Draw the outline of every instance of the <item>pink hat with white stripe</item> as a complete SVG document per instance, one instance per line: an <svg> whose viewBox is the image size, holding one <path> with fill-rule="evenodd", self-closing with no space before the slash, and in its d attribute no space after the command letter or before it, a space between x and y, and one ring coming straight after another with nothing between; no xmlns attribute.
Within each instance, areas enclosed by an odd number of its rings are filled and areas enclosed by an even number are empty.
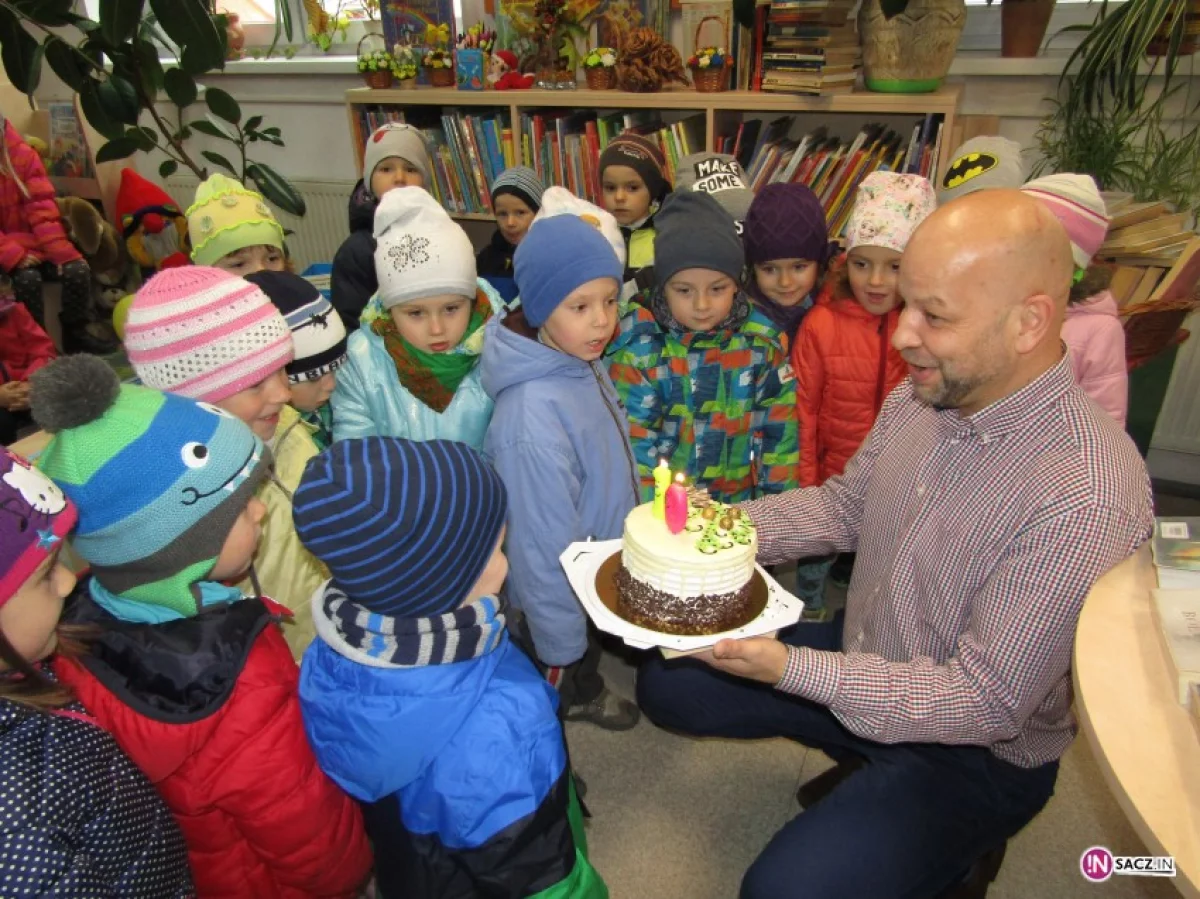
<svg viewBox="0 0 1200 899"><path fill-rule="evenodd" d="M201 266L187 266L164 270L149 280L136 294L126 321L125 346L130 362L145 386L214 404L262 381L292 361L295 352L287 323L266 295L255 285L219 269Z"/></svg>
<svg viewBox="0 0 1200 899"><path fill-rule="evenodd" d="M1031 180L1020 189L1034 196L1045 204L1065 228L1071 243L1073 259L1077 268L1086 269L1094 256L1104 242L1110 220L1107 214L1106 205L1093 178L1087 175L1060 173Z"/></svg>

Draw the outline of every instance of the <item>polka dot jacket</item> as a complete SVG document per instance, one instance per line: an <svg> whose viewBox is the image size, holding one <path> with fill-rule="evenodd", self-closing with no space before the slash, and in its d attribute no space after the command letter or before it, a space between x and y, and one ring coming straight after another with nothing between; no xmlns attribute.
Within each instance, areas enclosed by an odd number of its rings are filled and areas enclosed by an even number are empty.
<svg viewBox="0 0 1200 899"><path fill-rule="evenodd" d="M58 712L46 713L0 698L0 899L53 896L87 899L91 897L194 897L184 842L178 826L156 791L120 750L110 735L90 720L78 702Z"/></svg>

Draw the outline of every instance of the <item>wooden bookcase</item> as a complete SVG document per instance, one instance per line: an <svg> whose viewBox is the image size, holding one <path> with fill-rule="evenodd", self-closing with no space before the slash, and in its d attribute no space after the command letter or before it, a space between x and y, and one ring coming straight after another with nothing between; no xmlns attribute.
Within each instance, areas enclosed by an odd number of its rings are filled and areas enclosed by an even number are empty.
<svg viewBox="0 0 1200 899"><path fill-rule="evenodd" d="M948 85L933 93L911 95L856 92L825 97L746 91L700 93L690 88L672 89L654 93L586 90L462 91L450 88L382 89L357 88L346 91L347 110L357 165L361 168L363 141L358 107L367 106L394 106L404 109L420 107L506 110L510 122L517 123L522 113L540 109L653 110L665 115L705 113L705 148L712 150L716 135L725 133L744 117L797 115L797 125L845 122L851 130L872 119L908 120L910 130L917 118L931 113L941 117L944 136L952 133L961 95L960 85ZM939 170L944 171L954 147L947 138L940 147ZM459 219L492 220L490 215L454 214ZM520 141L515 142L516 163L522 164Z"/></svg>

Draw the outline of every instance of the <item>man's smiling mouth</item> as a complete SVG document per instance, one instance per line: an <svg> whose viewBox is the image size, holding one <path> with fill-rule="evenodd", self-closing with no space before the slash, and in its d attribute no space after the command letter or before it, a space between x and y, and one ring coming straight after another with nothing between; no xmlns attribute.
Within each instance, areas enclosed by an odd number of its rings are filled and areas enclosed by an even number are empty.
<svg viewBox="0 0 1200 899"><path fill-rule="evenodd" d="M254 464L258 462L260 457L258 451L252 447L251 452L241 467L224 482L212 490L202 493L193 487L184 488L182 492L184 497L181 501L183 505L188 506L193 505L202 499L213 495L223 490L232 493L248 477Z"/></svg>

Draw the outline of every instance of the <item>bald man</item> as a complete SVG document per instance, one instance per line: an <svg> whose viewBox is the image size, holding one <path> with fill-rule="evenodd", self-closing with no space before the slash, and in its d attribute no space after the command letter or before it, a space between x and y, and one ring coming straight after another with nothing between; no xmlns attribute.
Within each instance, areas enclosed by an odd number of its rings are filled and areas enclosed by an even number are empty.
<svg viewBox="0 0 1200 899"><path fill-rule="evenodd" d="M1039 812L1053 792L1060 757L1075 736L1069 667L1078 614L1093 582L1150 536L1153 522L1149 478L1134 445L1114 421L1096 410L1076 384L1060 336L1073 269L1067 236L1048 209L1015 191L993 190L965 196L932 214L913 235L901 263L899 288L906 304L893 339L911 374L888 398L868 439L840 478L743 505L759 528L759 562L769 564L836 552L858 551L843 622L798 625L782 642L767 638L722 641L700 661L646 663L639 675L638 701L653 722L688 733L743 738L785 736L823 750L839 762L832 790L781 829L744 877L742 898L983 896L1007 840Z"/></svg>

